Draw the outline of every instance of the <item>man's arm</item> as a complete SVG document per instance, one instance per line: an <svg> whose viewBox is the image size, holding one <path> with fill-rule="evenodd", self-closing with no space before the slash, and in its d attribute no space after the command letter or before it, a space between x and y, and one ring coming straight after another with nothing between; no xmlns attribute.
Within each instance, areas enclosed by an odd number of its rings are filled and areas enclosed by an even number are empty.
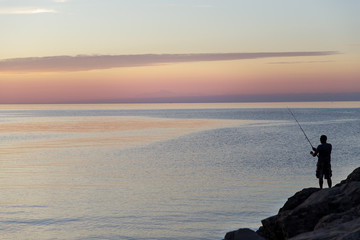
<svg viewBox="0 0 360 240"><path fill-rule="evenodd" d="M313 148L315 147L311 148L314 150L309 153L314 157L316 157L318 155L318 151L317 148Z"/></svg>

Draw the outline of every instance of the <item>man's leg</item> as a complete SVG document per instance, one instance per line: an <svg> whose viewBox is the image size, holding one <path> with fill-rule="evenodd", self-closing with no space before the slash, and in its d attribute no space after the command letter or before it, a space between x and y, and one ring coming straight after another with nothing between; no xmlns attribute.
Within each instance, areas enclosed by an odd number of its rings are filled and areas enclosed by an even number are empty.
<svg viewBox="0 0 360 240"><path fill-rule="evenodd" d="M320 178L319 179L319 184L321 190L323 187L323 177L322 177Z"/></svg>
<svg viewBox="0 0 360 240"><path fill-rule="evenodd" d="M328 187L331 188L332 186L332 181L330 177L327 179Z"/></svg>

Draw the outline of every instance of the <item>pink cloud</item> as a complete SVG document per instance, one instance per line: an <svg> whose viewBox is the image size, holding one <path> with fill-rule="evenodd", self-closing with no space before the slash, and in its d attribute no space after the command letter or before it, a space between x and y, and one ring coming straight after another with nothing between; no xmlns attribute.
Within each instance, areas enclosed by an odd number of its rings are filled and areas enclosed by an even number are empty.
<svg viewBox="0 0 360 240"><path fill-rule="evenodd" d="M337 51L310 51L308 52L276 52L242 53L217 53L185 54L151 54L129 55L97 55L91 56L87 55L69 56L57 56L41 57L21 58L5 59L0 61L0 72L52 72L75 71L87 71L99 69L105 69L127 67L134 67L185 62L221 61L240 60L250 59L269 58L298 57L302 57L325 56L339 54Z"/></svg>

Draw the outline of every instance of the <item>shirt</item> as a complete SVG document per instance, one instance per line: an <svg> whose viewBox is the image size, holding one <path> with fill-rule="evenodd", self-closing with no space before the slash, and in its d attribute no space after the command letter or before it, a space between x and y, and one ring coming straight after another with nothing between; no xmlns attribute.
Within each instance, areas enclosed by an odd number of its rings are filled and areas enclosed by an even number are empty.
<svg viewBox="0 0 360 240"><path fill-rule="evenodd" d="M331 157L332 145L328 143L321 143L317 148L315 152L315 154L318 154L318 158L319 162L325 162L330 163L331 159Z"/></svg>

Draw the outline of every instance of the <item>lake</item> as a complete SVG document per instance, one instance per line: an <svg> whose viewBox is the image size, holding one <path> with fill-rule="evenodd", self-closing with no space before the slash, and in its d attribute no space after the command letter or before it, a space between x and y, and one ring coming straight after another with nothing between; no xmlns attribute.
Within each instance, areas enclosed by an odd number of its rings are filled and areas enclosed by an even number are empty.
<svg viewBox="0 0 360 240"><path fill-rule="evenodd" d="M326 134L333 147L332 160L334 185L344 178L354 169L360 165L360 102L319 102L315 103L242 103L186 104L30 105L0 105L0 232L2 239L189 239L222 239L226 232L243 227L258 229L261 220L275 214L290 196L304 188L319 186L315 175L316 160L309 153L312 149L288 109L289 106L314 146L318 146L320 135Z"/></svg>

